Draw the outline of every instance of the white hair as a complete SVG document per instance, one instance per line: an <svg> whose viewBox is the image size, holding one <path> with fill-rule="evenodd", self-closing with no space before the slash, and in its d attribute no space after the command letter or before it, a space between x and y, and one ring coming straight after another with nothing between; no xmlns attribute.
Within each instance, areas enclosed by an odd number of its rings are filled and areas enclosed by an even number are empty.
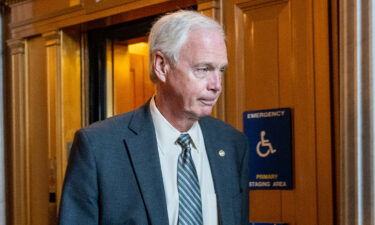
<svg viewBox="0 0 375 225"><path fill-rule="evenodd" d="M154 73L154 67L153 63L154 59L154 54L157 50L163 53L172 65L176 65L179 57L179 53L181 48L186 41L190 30L193 29L212 29L216 30L221 34L225 40L225 35L222 26L217 22L208 17L201 14L199 12L187 10L181 10L176 12L164 15L155 22L151 29L149 37L149 55L150 77L153 82L156 82L157 79Z"/></svg>

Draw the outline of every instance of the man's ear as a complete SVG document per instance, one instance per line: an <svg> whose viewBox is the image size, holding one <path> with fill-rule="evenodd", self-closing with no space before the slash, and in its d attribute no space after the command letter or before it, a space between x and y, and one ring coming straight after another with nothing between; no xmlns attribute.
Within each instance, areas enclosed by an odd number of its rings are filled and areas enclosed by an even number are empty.
<svg viewBox="0 0 375 225"><path fill-rule="evenodd" d="M156 51L154 54L154 58L153 62L154 66L154 72L157 77L160 81L165 82L166 80L167 75L170 68L169 62L163 53L159 51Z"/></svg>

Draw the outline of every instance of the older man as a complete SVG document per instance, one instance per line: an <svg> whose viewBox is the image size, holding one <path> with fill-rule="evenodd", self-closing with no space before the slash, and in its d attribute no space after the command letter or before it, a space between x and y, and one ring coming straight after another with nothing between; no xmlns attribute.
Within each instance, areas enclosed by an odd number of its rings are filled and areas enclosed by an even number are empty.
<svg viewBox="0 0 375 225"><path fill-rule="evenodd" d="M132 112L114 117L79 130L76 135L66 175L60 211L60 225L112 225L118 224L151 225L246 225L248 218L248 196L247 181L248 177L247 158L248 153L246 137L226 124L209 116L222 90L222 79L227 63L227 56L224 33L221 26L216 22L196 12L190 11L180 11L162 17L154 25L149 36L151 78L156 85L156 92L153 98L142 107Z"/></svg>

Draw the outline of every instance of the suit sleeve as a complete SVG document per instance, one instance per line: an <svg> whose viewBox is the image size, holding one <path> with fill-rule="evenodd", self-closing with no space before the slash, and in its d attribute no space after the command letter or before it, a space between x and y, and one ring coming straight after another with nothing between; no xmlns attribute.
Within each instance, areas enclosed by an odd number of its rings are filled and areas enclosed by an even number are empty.
<svg viewBox="0 0 375 225"><path fill-rule="evenodd" d="M98 195L97 170L94 155L88 139L83 130L76 132L75 137L69 158L68 166L66 172L60 207L59 220L59 225L71 225L75 224L98 225Z"/></svg>
<svg viewBox="0 0 375 225"><path fill-rule="evenodd" d="M244 151L242 159L241 168L241 181L242 195L243 193L242 200L242 213L241 224L246 225L249 223L249 190L248 186L249 178L249 146L247 137L243 134L243 147Z"/></svg>

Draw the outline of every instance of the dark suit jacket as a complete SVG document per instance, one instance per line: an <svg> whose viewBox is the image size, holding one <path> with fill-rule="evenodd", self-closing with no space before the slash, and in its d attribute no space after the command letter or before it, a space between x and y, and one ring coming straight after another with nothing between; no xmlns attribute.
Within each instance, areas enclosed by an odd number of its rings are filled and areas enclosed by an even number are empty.
<svg viewBox="0 0 375 225"><path fill-rule="evenodd" d="M148 103L137 110L129 113L113 117L80 130L76 133L66 173L60 209L59 225L169 225L161 170L154 127ZM248 146L246 137L225 123L210 117L205 117L199 121L203 134L217 198L219 221L221 225L247 225L248 216ZM219 150L225 150L225 157L218 154Z"/></svg>

